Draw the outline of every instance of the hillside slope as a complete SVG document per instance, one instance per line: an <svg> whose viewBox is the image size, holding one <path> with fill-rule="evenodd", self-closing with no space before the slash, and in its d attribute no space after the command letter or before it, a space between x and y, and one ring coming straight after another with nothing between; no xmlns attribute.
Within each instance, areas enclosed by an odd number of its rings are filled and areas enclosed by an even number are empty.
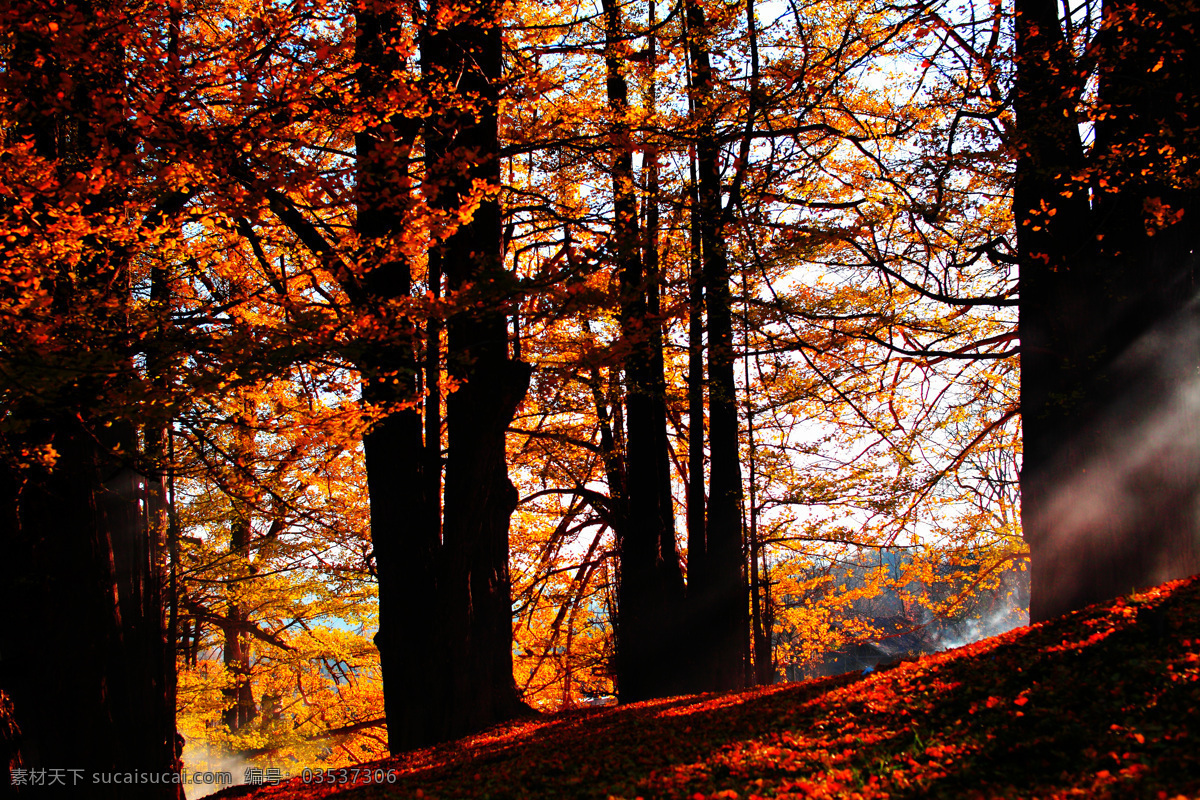
<svg viewBox="0 0 1200 800"><path fill-rule="evenodd" d="M218 796L263 798L442 798L926 798L1171 798L1200 796L1200 720L1200 579L1199 575L964 647L862 676L857 674L728 694L692 696L537 718L457 742L370 765L378 782L349 784L352 774L330 776L338 785L306 784L301 778L253 790L239 786Z"/></svg>

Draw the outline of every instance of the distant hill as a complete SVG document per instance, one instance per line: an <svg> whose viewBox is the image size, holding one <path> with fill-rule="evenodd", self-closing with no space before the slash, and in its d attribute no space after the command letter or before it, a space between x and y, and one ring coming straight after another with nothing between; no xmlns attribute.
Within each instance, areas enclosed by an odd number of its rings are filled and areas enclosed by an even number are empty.
<svg viewBox="0 0 1200 800"><path fill-rule="evenodd" d="M235 787L217 796L267 798L553 798L954 798L1174 798L1200 796L1200 581L1198 576L1079 611L1053 621L875 671L732 693L681 697L621 707L570 712L528 720L450 744L371 764L373 782L330 785L305 784L301 778L261 788Z"/></svg>

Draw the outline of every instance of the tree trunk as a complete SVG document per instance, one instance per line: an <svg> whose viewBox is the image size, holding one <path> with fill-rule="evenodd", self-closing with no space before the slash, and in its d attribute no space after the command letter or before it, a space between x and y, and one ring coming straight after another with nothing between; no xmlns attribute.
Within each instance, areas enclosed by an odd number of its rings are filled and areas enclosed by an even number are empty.
<svg viewBox="0 0 1200 800"><path fill-rule="evenodd" d="M688 577L687 591L688 615L685 627L689 642L687 648L690 663L686 675L690 689L699 687L703 671L699 666L707 651L706 634L698 615L694 610L701 587L709 585L705 544L706 498L706 433L703 292L698 185L695 175L695 157L691 161L691 226L688 286L688 357L687 390L688 416L688 467L686 520L688 549L687 569Z"/></svg>
<svg viewBox="0 0 1200 800"><path fill-rule="evenodd" d="M231 508L229 562L235 574L225 587L227 606L223 625L223 664L233 683L224 690L227 705L222 718L230 732L236 733L258 716L250 676L251 647L247 639L248 615L238 597L246 589L253 570L250 551L253 513L256 493L251 472L257 415L254 402L243 397L237 419L230 486Z"/></svg>
<svg viewBox="0 0 1200 800"><path fill-rule="evenodd" d="M146 480L145 502L151 560L150 566L152 597L147 607L159 610L162 629L156 659L159 664L156 671L164 677L163 709L161 713L162 736L177 745L178 737L176 725L177 689L178 589L176 574L178 548L173 513L173 451L170 419L151 419L144 424L143 433ZM166 269L157 266L151 270L151 300L159 340L165 340L169 329L171 296ZM147 376L153 387L165 396L171 390L169 373L174 365L155 348L147 348L145 353ZM173 769L182 769L182 750L176 745L174 752Z"/></svg>
<svg viewBox="0 0 1200 800"><path fill-rule="evenodd" d="M1031 619L1038 621L1142 587L1200 571L1200 413L1187 398L1197 387L1196 365L1200 360L1200 310L1196 304L1200 207L1197 203L1197 55L1188 31L1200 24L1200 15L1171 3L1106 2L1104 39L1098 40L1101 118L1095 125L1095 143L1085 163L1076 125L1077 78L1053 1L1023 0L1017 6L1019 156L1014 201L1021 271L1022 409L1025 443L1021 481L1024 529L1032 557Z"/></svg>
<svg viewBox="0 0 1200 800"><path fill-rule="evenodd" d="M435 208L458 211L478 187L486 187L474 213L438 247L449 291L461 304L447 320L447 371L459 386L446 400L447 448L443 529L443 558L439 576L440 622L449 655L445 735L458 736L529 711L519 698L512 671L512 609L508 567L510 518L519 497L506 472L506 432L527 389L531 372L527 365L510 357L506 307L516 288L503 266L500 206L497 195L500 185L498 110L501 52L498 2L488 2L464 6L431 4L422 51L423 74L436 99L432 121L438 134L427 141L431 162L428 194Z"/></svg>
<svg viewBox="0 0 1200 800"><path fill-rule="evenodd" d="M461 304L446 323L447 371L459 387L446 398L447 444L444 505L441 495L440 325L431 311L424 333L426 380L420 381L417 322L390 301L411 296L410 265L397 257L410 195L408 163L419 117L409 109L379 109L379 122L358 135L360 270L364 277L360 306L379 319L378 339L363 353L364 398L387 412L365 439L375 555L380 587L380 631L376 638L383 662L390 750L398 752L464 735L525 711L512 677L508 525L518 497L506 471L505 433L528 386L529 368L508 356L507 320L501 303L510 283L501 259L497 109L500 68L500 38L495 3L456 9L431 5L421 43L423 81L433 110L425 126L426 172L425 199L453 220L482 181L487 187L474 213L429 252L428 289L438 297L443 276ZM357 38L360 94L369 102L386 102L406 68L397 51L401 28L397 4L378 2L360 6ZM423 384L425 420L417 408Z"/></svg>
<svg viewBox="0 0 1200 800"><path fill-rule="evenodd" d="M0 544L6 556L0 570L0 688L11 698L22 766L28 769L77 769L84 774L145 771L168 778L174 767L174 709L168 705L159 574L145 514L146 478L134 471L136 436L128 411L113 402L133 378L131 339L126 314L129 284L128 253L99 234L88 236L75 264L44 264L52 286L51 311L57 327L41 342L6 337L5 349L34 364L39 387L36 393L7 392L2 450L14 460L0 468ZM18 15L37 13L55 24L19 29L5 55L5 71L25 90L13 112L21 124L9 135L32 142L34 155L54 165L61 185L77 179L80 166L119 171L129 145L123 137L124 52L112 33L123 22L124 8L98 3L82 7L14 9ZM52 188L41 199L47 219L77 216L83 224L100 226L122 198L107 187L91 193L85 190L59 202ZM90 797L179 798L179 786L168 783L89 787ZM67 772L66 786L43 789L49 797L78 792ZM82 365L69 359L86 342L89 361Z"/></svg>
<svg viewBox="0 0 1200 800"><path fill-rule="evenodd" d="M717 690L743 687L748 624L741 523L742 490L738 446L738 421L732 338L732 302L728 261L725 247L719 164L720 146L713 129L714 115L711 105L712 72L706 40L707 29L702 8L695 2L688 2L686 12L692 68L692 90L697 118L697 214L702 254L702 278L707 319L708 351L709 487L703 552L704 568L688 589L694 632L702 649L697 664L701 672L699 688Z"/></svg>
<svg viewBox="0 0 1200 800"><path fill-rule="evenodd" d="M747 396L746 405L748 452L748 560L750 570L751 618L753 667L751 682L756 685L768 685L773 682L774 673L769 605L769 575L767 571L766 548L761 544L758 527L757 486L757 453L754 424L754 403L750 393L751 380L750 376L749 329L745 329L746 347L744 358L744 380ZM745 312L749 315L749 294L743 277ZM762 567L760 574L760 558Z"/></svg>
<svg viewBox="0 0 1200 800"><path fill-rule="evenodd" d="M622 703L682 692L680 653L683 582L675 541L674 512L670 488L661 323L651 304L657 304L657 244L647 243L646 254L653 252L654 269L644 269L633 168L633 143L628 121L628 84L622 70L624 40L620 9L615 0L605 0L607 88L609 104L614 115L612 139L612 173L614 204L613 246L618 274L626 392L626 443L622 485L611 487L619 511L615 521L620 563L617 639L617 682Z"/></svg>
<svg viewBox="0 0 1200 800"><path fill-rule="evenodd" d="M381 655L389 747L395 753L445 739L440 719L445 702L445 657L437 631L438 592L437 567L440 542L438 498L431 496L425 473L427 454L422 438L422 418L415 404L419 394L415 322L397 310L394 302L411 296L410 265L397 255L411 197L409 160L418 124L402 109L387 107L389 91L397 88L407 66L396 45L403 31L397 2L376 0L357 6L356 53L360 96L378 121L357 134L359 273L362 277L354 300L375 321L374 340L360 357L364 400L384 414L363 439L370 500L372 541L379 592L380 625L375 641Z"/></svg>

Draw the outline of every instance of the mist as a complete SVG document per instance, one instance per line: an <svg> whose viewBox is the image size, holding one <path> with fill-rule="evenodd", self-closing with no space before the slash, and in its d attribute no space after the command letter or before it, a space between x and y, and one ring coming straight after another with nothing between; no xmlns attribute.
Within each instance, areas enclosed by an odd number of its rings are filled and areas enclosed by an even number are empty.
<svg viewBox="0 0 1200 800"><path fill-rule="evenodd" d="M1098 377L1094 395L1108 400L1066 437L1045 464L1032 464L1028 457L1022 480L1025 534L1031 548L1034 573L1032 599L1034 621L1200 571L1200 302L1194 300L1177 314L1149 329Z"/></svg>

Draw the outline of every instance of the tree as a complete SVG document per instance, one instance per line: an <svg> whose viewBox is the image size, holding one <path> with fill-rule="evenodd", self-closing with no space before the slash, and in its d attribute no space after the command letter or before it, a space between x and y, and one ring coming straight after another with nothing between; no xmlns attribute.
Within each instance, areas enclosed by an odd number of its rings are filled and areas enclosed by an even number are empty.
<svg viewBox="0 0 1200 800"><path fill-rule="evenodd" d="M180 417L172 434L174 515L183 532L176 571L179 590L179 730L186 739L185 758L190 772L226 769L229 758L262 767L305 764L323 769L387 756L378 650L370 642L376 626L376 580L371 569L367 492L359 437L361 409L351 397L356 377L302 364L288 374L241 388L230 398L217 398Z"/></svg>
<svg viewBox="0 0 1200 800"><path fill-rule="evenodd" d="M1021 264L1022 412L1026 436L1021 482L1023 518L1033 561L1031 619L1040 620L1141 587L1200 571L1200 527L1195 502L1200 488L1200 458L1189 434L1197 416L1186 397L1193 383L1198 344L1193 310L1197 237L1197 120L1196 55L1190 39L1200 17L1192 4L1106 2L1099 20L1080 10L1061 18L1054 3L1026 0L1017 3L1017 82L1018 162L1014 207ZM1089 124L1095 137L1088 145L1082 136Z"/></svg>
<svg viewBox="0 0 1200 800"><path fill-rule="evenodd" d="M411 298L410 260L401 257L405 223L411 222L408 173L416 116L410 108L375 111L357 138L359 166L359 232L366 245L358 267L366 274L366 309L384 321L360 361L365 377L364 400L383 405L385 415L365 439L372 500L372 523L380 581L381 627L378 642L383 659L390 746L395 752L461 735L523 712L512 675L508 531L517 496L506 472L505 434L528 385L528 367L510 356L505 299L511 288L501 256L497 111L501 61L498 5L488 4L467 10L436 6L427 10L421 35L422 87L431 113L424 134L426 165L423 196L438 226L427 256L429 297L438 298L443 277L454 303L446 325L446 374L456 387L446 399L445 495L442 500L441 334L432 312L426 320L424 441L418 403L421 369L416 360L419 329L403 302ZM368 104L401 87L403 30L396 5L381 4L359 8L360 97Z"/></svg>
<svg viewBox="0 0 1200 800"><path fill-rule="evenodd" d="M530 367L510 354L508 313L516 288L504 264L499 194L501 170L498 121L502 60L500 2L485 2L464 9L450 4L433 8L422 52L423 68L435 94L434 121L446 150L432 147L434 207L456 213L477 203L469 220L465 220L438 246L445 273L447 290L463 310L450 316L446 324L447 376L459 386L446 400L447 445L443 529L445 557L439 590L443 592L444 634L449 640L450 668L446 736L457 736L525 712L513 681L509 540L510 519L519 497L507 473L506 432L528 388Z"/></svg>
<svg viewBox="0 0 1200 800"><path fill-rule="evenodd" d="M684 584L677 549L666 425L667 421L658 286L656 231L640 229L633 161L633 135L630 124L629 90L620 53L628 50L620 6L613 0L604 3L606 88L612 115L613 257L618 283L625 391L625 418L624 457L617 474L610 477L615 533L618 542L620 575L617 624L617 690L623 703L682 692L684 685L682 670ZM655 207L659 198L649 195L644 203Z"/></svg>
<svg viewBox="0 0 1200 800"><path fill-rule="evenodd" d="M697 185L693 235L700 240L701 280L707 323L709 478L702 540L689 542L689 560L692 570L689 592L691 627L696 646L696 689L737 689L744 685L748 618L741 525L742 485L739 450L739 428L734 363L731 284L726 241L727 211L723 203L719 162L720 144L715 135L714 77L709 54L709 32L702 4L689 1L685 9L691 70L689 89L697 119L696 165Z"/></svg>
<svg viewBox="0 0 1200 800"><path fill-rule="evenodd" d="M147 479L138 469L138 407L145 399L134 360L146 342L146 320L134 312L130 290L145 240L125 227L126 219L158 224L178 213L184 198L168 191L149 204L132 192L139 169L135 135L125 114L129 9L116 2L63 7L21 2L4 9L3 138L6 193L0 198L5 314L3 341L3 473L0 477L0 539L5 549L2 687L12 700L22 763L36 768L66 767L103 772L149 770L162 775L178 769L162 596L162 545L145 510ZM97 796L180 797L178 784L97 789Z"/></svg>
<svg viewBox="0 0 1200 800"><path fill-rule="evenodd" d="M378 321L371 330L375 337L357 360L363 379L363 401L380 406L384 414L363 437L375 563L380 585L380 628L375 638L382 662L389 744L394 752L438 740L444 733L437 717L446 700L443 684L446 654L436 632L439 620L440 484L440 424L432 441L422 442L422 419L418 401L417 326L403 305L412 295L411 267L399 243L411 202L410 161L418 124L405 107L396 108L389 99L405 83L405 29L397 3L359 3L356 20L357 89L365 111L362 130L355 134L357 169L357 224L361 245L359 268L363 275L363 289L352 296L361 312ZM441 403L434 388L425 400L427 413ZM426 450L434 452L432 477L424 475L431 463Z"/></svg>
<svg viewBox="0 0 1200 800"><path fill-rule="evenodd" d="M272 215L249 224L246 239L278 224L308 253L313 291L330 302L332 314L352 320L348 336L335 344L361 370L369 427L364 442L380 593L380 649L388 698L389 746L396 752L452 737L524 711L512 679L507 522L517 499L505 470L505 431L525 392L529 369L510 354L505 303L514 294L501 257L497 115L501 57L496 7L430 9L420 20L408 20L393 2L356 5L355 58L333 61L333 71L356 63L353 113L332 117L331 140L343 147L353 135L354 193L340 193L341 181L324 181L316 194L334 199L315 203L297 172L317 172L301 156L265 158L240 169L238 179ZM307 110L291 116L269 113L261 124L288 145L309 132ZM406 62L420 40L421 79L409 73ZM416 270L425 261L425 303L418 302ZM337 235L348 218L357 236ZM295 48L308 54L314 43L300 40ZM418 169L418 141L424 150L424 171ZM443 422L442 379L448 383ZM307 96L303 102L325 103L327 98ZM348 151L330 147L335 160ZM314 52L330 54L323 41Z"/></svg>

